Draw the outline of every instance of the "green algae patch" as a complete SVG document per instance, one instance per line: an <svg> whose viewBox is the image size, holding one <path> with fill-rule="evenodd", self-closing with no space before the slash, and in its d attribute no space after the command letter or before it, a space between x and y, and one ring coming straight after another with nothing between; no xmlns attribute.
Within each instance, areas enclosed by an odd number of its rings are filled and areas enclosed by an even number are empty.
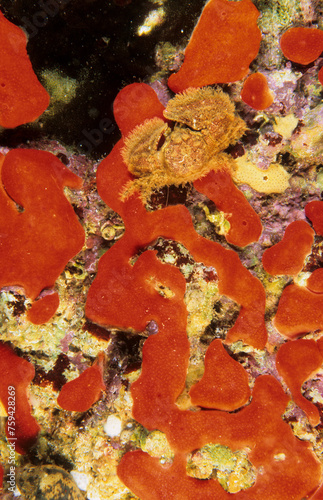
<svg viewBox="0 0 323 500"><path fill-rule="evenodd" d="M210 444L191 454L187 463L187 474L193 477L201 479L208 479L212 477L216 477L224 489L230 493L235 493L250 487L254 484L256 476L256 471L248 459L246 452L241 450L233 451L228 447L217 444Z"/></svg>
<svg viewBox="0 0 323 500"><path fill-rule="evenodd" d="M76 97L79 84L76 80L66 75L63 75L61 72L47 69L42 72L42 77L54 103L54 105L67 104Z"/></svg>

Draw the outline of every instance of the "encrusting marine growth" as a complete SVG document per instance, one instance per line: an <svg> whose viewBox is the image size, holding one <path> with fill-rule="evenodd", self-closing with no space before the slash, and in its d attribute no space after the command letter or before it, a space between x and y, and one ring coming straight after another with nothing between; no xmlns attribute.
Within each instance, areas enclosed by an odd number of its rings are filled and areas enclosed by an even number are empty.
<svg viewBox="0 0 323 500"><path fill-rule="evenodd" d="M0 127L13 128L36 119L45 111L49 104L49 96L47 92L38 80L34 72L26 50L27 38L24 32L18 27L8 21L0 11L0 14L0 90Z"/></svg>
<svg viewBox="0 0 323 500"><path fill-rule="evenodd" d="M305 442L298 442L281 417L289 399L273 376L258 377L253 391L251 403L242 409L249 396L244 369L237 369L234 362L223 365L226 380L231 377L233 394L237 395L236 403L226 401L225 393L212 389L212 369L207 361L204 378L198 384L209 385L209 391L205 388L197 394L192 388L192 396L196 403L211 409L202 412L179 409L175 403L184 386L189 354L189 347L186 331L187 312L183 301L185 282L179 270L159 262L152 251L143 251L132 266L131 259L159 236L175 239L183 243L196 259L214 267L218 274L220 291L242 304L239 316L233 328L227 334L225 343L231 343L239 339L260 349L265 346L267 336L264 326L264 290L259 282L235 259L233 254L216 243L200 237L193 228L190 216L184 206L169 207L148 213L137 192L122 201L119 194L129 181L130 174L121 158L125 140L121 140L99 167L97 177L98 189L103 200L123 217L126 230L124 236L101 258L99 270L87 296L86 315L98 324L142 331L152 319L159 325L158 333L149 337L144 344L141 376L131 387L134 418L149 430L158 429L164 432L175 454L173 464L166 469L155 459L139 450L125 453L118 468L118 475L129 488L142 499L159 498L174 498L179 495L186 499L195 498L231 498L231 494L225 492L216 480L201 481L186 475L186 457L188 453L210 443L220 443L234 449L247 446L253 451L248 455L254 467L261 467L262 473L258 474L254 486L236 493L238 499L263 499L299 498L318 487L321 467ZM139 120L143 122L154 113L160 114L160 105L149 87L143 84L132 84L122 90L115 101L115 116L121 130L129 135L129 123L136 127ZM205 360L213 357L220 340L210 344ZM172 294L166 298L159 294L159 284L171 289ZM214 408L241 409L233 415ZM140 110L140 115L131 112L134 105ZM270 440L270 447L263 438L264 433ZM284 461L275 459L280 454L284 455ZM207 176L193 184L198 186ZM212 178L208 188L212 190ZM224 351L219 357L223 361ZM111 192L110 185L116 186ZM203 391L208 395L203 398Z"/></svg>
<svg viewBox="0 0 323 500"><path fill-rule="evenodd" d="M277 277L299 276L318 236L323 234L323 202L315 200L306 204L305 213L315 230L303 219L287 224L282 240L263 251L261 281L258 277L260 262L252 263L247 270L235 250L248 259L249 244L261 245L262 224L259 216L234 182L258 175L254 185L263 186L266 171L235 161L226 149L235 145L247 130L247 125L238 115L229 96L215 84L233 82L247 77L241 88L241 100L255 110L263 110L275 103L264 74L256 72L248 76L250 64L258 53L261 37L257 22L259 13L252 1L209 0L187 46L183 66L168 79L169 88L178 93L164 107L151 87L143 83L134 83L123 88L114 100L114 116L123 136L97 169L97 189L103 201L124 220L125 233L100 257L97 273L87 295L85 309L86 319L105 328L120 329L130 336L135 332L146 332L140 374L131 385L132 417L144 430L162 432L172 452L172 462L164 464L129 441L119 454L117 472L121 481L140 499L230 500L234 493L236 500L320 500L322 467L309 441L298 439L290 426L282 417L291 399L306 413L310 427L319 426L321 416L318 407L302 395L302 384L313 377L323 364L323 338L299 339L303 334L323 329L323 271L319 268L303 277L303 283L288 283L282 291L274 320L275 335L281 335L279 347L271 341L265 326L266 292L263 283ZM0 156L0 261L1 265L0 288L19 285L34 302L26 315L31 322L42 325L54 315L59 303L58 293L51 289L70 258L82 249L84 231L63 191L65 186L81 190L83 181L50 153L33 149L17 149ZM181 406L179 399L185 387L190 360L190 343L187 335L188 311L185 295L188 281L177 267L158 258L155 243L159 237L181 244L193 260L213 269L218 293L241 307L225 332L225 339L213 338L205 351L204 372L189 388L186 406ZM37 118L48 106L48 95L34 75L26 51L26 36L0 14L0 125L14 127ZM36 443L40 427L33 415L28 396L28 388L35 374L33 364L17 355L11 347L0 342L0 399L8 418L6 431L9 438L12 420L8 403L8 385L16 389L16 452L24 454ZM193 223L192 211L180 203L149 211L146 205L154 191L166 186L179 186L190 182L192 191L212 202L227 220L224 245L201 235ZM234 484L225 491L214 470L203 481L189 474L188 458L208 444L245 452L253 472L252 480L245 484ZM55 402L55 411L86 413L109 388L104 376L106 354L100 351L95 361L63 386ZM281 48L286 57L303 65L315 60L322 49L322 30L310 28L291 28L281 37ZM281 190L271 187L268 192L285 192L292 175L273 162L267 173L283 184ZM251 371L234 358L234 345L243 344L255 354ZM257 363L260 350L270 359L264 375ZM20 75L16 64L19 60L23 69ZM0 482L4 469L0 464Z"/></svg>
<svg viewBox="0 0 323 500"><path fill-rule="evenodd" d="M0 277L0 287L11 286L22 286L27 294L33 301L38 298L30 310L30 320L37 324L48 321L56 311L59 301L56 293L41 295L45 290L52 288L69 260L81 250L84 242L84 230L80 224L74 211L64 194L64 186L79 189L82 185L82 180L68 169L58 158L49 152L30 149L14 149L5 155L0 155L0 173L1 177L0 192L0 230L1 234L0 247L0 262L2 270Z"/></svg>

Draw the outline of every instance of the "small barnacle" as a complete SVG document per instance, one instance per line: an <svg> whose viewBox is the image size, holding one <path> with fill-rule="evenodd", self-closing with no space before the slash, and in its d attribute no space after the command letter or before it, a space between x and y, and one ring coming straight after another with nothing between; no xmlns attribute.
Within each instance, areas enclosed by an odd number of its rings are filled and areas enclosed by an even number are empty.
<svg viewBox="0 0 323 500"><path fill-rule="evenodd" d="M135 178L127 184L121 195L122 199L130 196L135 190L139 190L144 201L150 196L153 190L174 184L177 186L194 181L204 176L212 170L223 167L223 163L230 164L230 158L221 152L241 137L246 129L246 125L242 119L235 115L234 105L222 90L209 87L195 89L190 87L183 93L176 96L168 102L164 115L167 119L175 122L173 128L158 117L146 121L135 128L126 140L122 155L129 171Z"/></svg>

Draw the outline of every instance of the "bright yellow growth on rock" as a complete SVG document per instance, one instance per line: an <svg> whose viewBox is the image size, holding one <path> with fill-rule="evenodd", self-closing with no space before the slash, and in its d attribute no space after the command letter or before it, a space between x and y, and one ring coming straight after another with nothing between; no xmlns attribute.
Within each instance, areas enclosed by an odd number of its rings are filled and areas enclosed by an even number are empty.
<svg viewBox="0 0 323 500"><path fill-rule="evenodd" d="M298 120L293 114L289 114L289 115L282 117L276 117L273 126L274 131L279 134L285 139L289 139L292 135L294 131L298 124Z"/></svg>
<svg viewBox="0 0 323 500"><path fill-rule="evenodd" d="M231 226L229 221L225 218L225 213L221 211L217 211L213 213L210 213L209 207L205 206L204 205L203 209L207 219L209 221L216 227L216 233L222 235L226 235L229 231Z"/></svg>
<svg viewBox="0 0 323 500"><path fill-rule="evenodd" d="M221 152L240 138L246 130L246 126L243 120L235 114L235 108L229 97L222 90L207 87L199 89L190 88L170 100L164 112L164 117L175 122L173 129L160 118L151 119L136 127L125 141L125 146L123 150L123 158L130 172L137 178L128 184L122 195L123 199L130 196L137 188L140 192L142 197L145 201L153 190L169 185L179 185L194 181L202 177L212 170L223 166L224 157L229 169L232 164L231 157Z"/></svg>
<svg viewBox="0 0 323 500"><path fill-rule="evenodd" d="M151 456L156 457L164 457L169 459L173 456L173 452L168 442L165 434L158 430L154 430L149 433L145 440L142 444L142 450L146 452Z"/></svg>
<svg viewBox="0 0 323 500"><path fill-rule="evenodd" d="M246 155L238 158L235 160L236 169L233 173L233 177L234 181L240 184L247 184L257 191L268 194L273 193L283 193L289 186L289 180L290 176L280 164L275 163L271 164L267 170L260 169L251 162L246 159Z"/></svg>

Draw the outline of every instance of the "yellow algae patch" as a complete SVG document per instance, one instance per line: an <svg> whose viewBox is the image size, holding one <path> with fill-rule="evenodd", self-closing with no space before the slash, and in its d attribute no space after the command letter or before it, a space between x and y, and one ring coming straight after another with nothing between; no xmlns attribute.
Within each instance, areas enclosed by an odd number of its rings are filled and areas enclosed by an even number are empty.
<svg viewBox="0 0 323 500"><path fill-rule="evenodd" d="M301 158L309 158L314 161L319 163L320 159L317 157L322 154L323 148L323 104L321 104L304 115L303 122L304 126L293 140L292 148Z"/></svg>
<svg viewBox="0 0 323 500"><path fill-rule="evenodd" d="M79 84L76 80L58 71L52 70L44 70L41 75L45 82L46 87L48 90L53 100L58 103L67 104L74 98L75 98Z"/></svg>
<svg viewBox="0 0 323 500"><path fill-rule="evenodd" d="M226 235L229 231L231 226L229 221L225 218L225 216L224 212L220 211L216 211L215 213L211 214L209 209L206 205L203 209L207 219L208 220L215 226L216 226L216 232L221 235Z"/></svg>
<svg viewBox="0 0 323 500"><path fill-rule="evenodd" d="M279 134L285 139L289 139L292 135L294 131L298 124L298 119L292 114L290 114L284 117L276 117L273 126L274 131Z"/></svg>
<svg viewBox="0 0 323 500"><path fill-rule="evenodd" d="M173 454L172 450L168 442L165 434L158 430L154 430L149 433L145 440L142 444L142 450L146 452L151 456L155 457L159 457L172 458Z"/></svg>
<svg viewBox="0 0 323 500"><path fill-rule="evenodd" d="M268 194L273 193L282 193L289 187L289 180L290 176L282 166L276 163L271 164L267 170L260 169L251 162L246 159L246 154L244 156L237 158L235 162L236 166L233 176L234 181L240 184L247 184L257 191Z"/></svg>

